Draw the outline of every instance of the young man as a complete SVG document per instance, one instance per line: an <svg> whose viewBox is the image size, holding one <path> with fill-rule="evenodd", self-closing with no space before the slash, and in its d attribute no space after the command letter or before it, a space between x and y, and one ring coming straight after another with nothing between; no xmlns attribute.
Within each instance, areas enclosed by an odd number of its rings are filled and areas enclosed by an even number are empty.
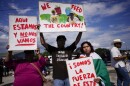
<svg viewBox="0 0 130 86"><path fill-rule="evenodd" d="M119 50L119 47L120 49L122 45L122 41L120 39L116 39L113 41L113 45L114 45L112 49L111 50L111 55L112 55L111 59L111 63L114 68L115 68L117 75L117 86L122 86L123 83L123 86L130 86L130 80L128 72L126 68L125 69L125 64L124 59L125 61L126 56L122 56Z"/></svg>
<svg viewBox="0 0 130 86"><path fill-rule="evenodd" d="M47 50L50 54L52 54L53 71L54 85L55 86L70 86L69 82L67 69L66 64L66 60L70 60L71 59L71 55L72 53L76 48L76 46L80 40L82 35L82 31L81 33L80 31L76 39L70 46L66 47L65 48L66 37L63 35L59 35L56 40L57 42L57 47L52 46L45 42L44 38L42 33L40 33L40 39L41 43Z"/></svg>

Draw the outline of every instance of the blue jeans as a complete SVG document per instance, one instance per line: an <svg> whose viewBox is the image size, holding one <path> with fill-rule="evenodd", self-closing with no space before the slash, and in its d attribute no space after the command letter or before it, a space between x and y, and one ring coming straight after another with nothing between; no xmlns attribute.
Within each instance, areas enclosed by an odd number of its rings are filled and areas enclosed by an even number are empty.
<svg viewBox="0 0 130 86"><path fill-rule="evenodd" d="M129 86L130 82L130 79L129 74L126 68L124 67L120 67L119 65L119 68L115 68L117 75L117 86L122 86L123 83L123 86Z"/></svg>
<svg viewBox="0 0 130 86"><path fill-rule="evenodd" d="M59 79L54 79L54 86L70 86L69 79L67 78L63 80Z"/></svg>

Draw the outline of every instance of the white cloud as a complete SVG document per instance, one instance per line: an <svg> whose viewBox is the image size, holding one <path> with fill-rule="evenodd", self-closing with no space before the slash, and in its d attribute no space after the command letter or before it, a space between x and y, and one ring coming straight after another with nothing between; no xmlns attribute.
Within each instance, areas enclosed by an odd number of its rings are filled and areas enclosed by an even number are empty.
<svg viewBox="0 0 130 86"><path fill-rule="evenodd" d="M105 4L101 3L87 3L83 5L84 9L85 12L83 12L87 14L86 15L92 16L97 15L102 13L100 13L104 8L105 10Z"/></svg>
<svg viewBox="0 0 130 86"><path fill-rule="evenodd" d="M128 33L117 35L120 33L128 32L130 31L130 27L126 27L125 25L118 26L114 25L109 25L108 29L108 30L103 30L98 27L87 27L87 32L83 32L83 35L78 45L79 47L80 45L83 41L87 40L91 42L93 44L94 48L99 48L99 47L103 48L107 48L111 47L111 43L113 39L117 38L121 38L123 40L128 40L130 34ZM115 4L110 6L109 7L107 3L86 3L84 4L84 8L86 15L84 16L88 16L86 17L90 18L94 17L96 19L91 21L101 21L99 20L103 17L111 16L122 12L126 10L127 9L127 5L128 5L126 1L125 3ZM56 37L61 34L66 36L67 40L66 42L66 46L71 44L71 43L76 40L75 39L77 36L78 32L66 32L62 33L43 33L44 36L46 40L46 42L50 44L50 45L57 46L56 41ZM11 8L16 10L19 14L24 14L32 9L29 8L25 9L18 8L20 7L16 5L12 3L13 4L9 4ZM0 33L1 37L0 35L0 40L2 39L3 42L4 38L7 43L7 36L2 34L2 36ZM0 27L4 28L7 32L9 29L9 27L8 26L4 26L0 24ZM39 36L38 39L38 46L40 46L43 50L43 48L40 43ZM110 29L109 28L114 28L112 29L110 30L112 31L107 31ZM97 17L98 16L100 17Z"/></svg>
<svg viewBox="0 0 130 86"><path fill-rule="evenodd" d="M113 28L115 26L113 25L109 25L110 28Z"/></svg>
<svg viewBox="0 0 130 86"><path fill-rule="evenodd" d="M8 35L7 35L9 28L8 26L5 26L0 23L0 29L4 31L0 31L0 49L1 51L0 52L4 52L5 48L5 47L8 43Z"/></svg>
<svg viewBox="0 0 130 86"><path fill-rule="evenodd" d="M2 33L7 35L9 31L9 27L7 26L5 26L0 23L0 32L2 32Z"/></svg>
<svg viewBox="0 0 130 86"><path fill-rule="evenodd" d="M124 28L124 25L121 25L117 27L114 27L114 29L110 30L103 31L105 30L102 31L102 30L98 28L90 27L88 28L93 28L93 32L89 33L90 32L86 32L86 36L83 36L83 39L87 38L85 39L88 40L93 44L94 48L100 48L98 47L103 48L110 48L111 46L112 41L117 38L119 38L126 42L129 42L128 38L129 40L130 31L130 27L126 26Z"/></svg>
<svg viewBox="0 0 130 86"><path fill-rule="evenodd" d="M14 3L10 3L9 6L13 9L15 9L18 13L19 14L23 14L28 13L26 12L33 10L31 8L21 9L16 5Z"/></svg>
<svg viewBox="0 0 130 86"><path fill-rule="evenodd" d="M120 3L122 4L117 4L112 6L112 7L104 9L102 12L104 13L102 13L105 17L105 15L108 16L114 15L122 12L125 11L126 7L125 8L124 3Z"/></svg>
<svg viewBox="0 0 130 86"><path fill-rule="evenodd" d="M108 30L102 30L101 28L97 27L87 27L87 31L85 32L83 32L83 34L79 44L78 45L79 47L80 45L83 41L87 41L91 42L95 49L98 48L105 48L109 49L113 46L111 44L114 39L119 38L125 41L128 41L130 33L130 27L124 26L126 25L115 26L112 25L112 27L109 27L114 29L111 29L108 28ZM71 36L75 36L73 35L75 34L67 34L70 35L68 39L70 40L73 40L74 37L71 39ZM124 33L126 34L123 34ZM76 34L75 35L76 37Z"/></svg>
<svg viewBox="0 0 130 86"><path fill-rule="evenodd" d="M98 30L98 28L92 27L87 27L87 31L88 33L92 33L96 31L94 30Z"/></svg>
<svg viewBox="0 0 130 86"><path fill-rule="evenodd" d="M0 41L1 39L0 44L0 52L5 52L6 49L5 48L8 44L8 38L5 34L1 34L3 35L0 35Z"/></svg>
<svg viewBox="0 0 130 86"><path fill-rule="evenodd" d="M115 35L114 34L126 33L130 32L130 26L124 25L119 25L115 27L113 27L112 31L111 29L111 34Z"/></svg>
<svg viewBox="0 0 130 86"><path fill-rule="evenodd" d="M120 3L111 5L110 4L110 7L108 3L102 3L104 2L100 3L102 2L96 3L92 3L84 2L83 7L84 7L84 11L86 12L84 12L86 16L91 17L97 16L102 17L104 17L114 15L122 12L126 10L128 5L130 4L127 2Z"/></svg>
<svg viewBox="0 0 130 86"><path fill-rule="evenodd" d="M91 44L95 47L93 48L99 48L100 46L100 44L95 42Z"/></svg>
<svg viewBox="0 0 130 86"><path fill-rule="evenodd" d="M7 35L3 34L0 36L0 39L8 39Z"/></svg>

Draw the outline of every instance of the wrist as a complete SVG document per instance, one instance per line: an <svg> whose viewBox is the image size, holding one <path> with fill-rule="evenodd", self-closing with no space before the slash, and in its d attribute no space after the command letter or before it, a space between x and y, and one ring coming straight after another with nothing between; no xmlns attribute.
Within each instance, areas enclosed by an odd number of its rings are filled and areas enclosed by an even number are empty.
<svg viewBox="0 0 130 86"><path fill-rule="evenodd" d="M13 53L11 52L13 51L8 51L9 54Z"/></svg>

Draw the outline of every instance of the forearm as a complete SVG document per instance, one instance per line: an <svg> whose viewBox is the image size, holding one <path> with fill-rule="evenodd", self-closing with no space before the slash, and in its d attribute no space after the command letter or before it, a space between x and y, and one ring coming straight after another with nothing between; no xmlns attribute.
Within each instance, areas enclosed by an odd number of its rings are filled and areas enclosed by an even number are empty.
<svg viewBox="0 0 130 86"><path fill-rule="evenodd" d="M42 45L46 48L47 48L47 45L45 41L44 37L42 33L40 33L40 41Z"/></svg>
<svg viewBox="0 0 130 86"><path fill-rule="evenodd" d="M117 61L119 60L123 60L127 57L124 56L121 56L113 58Z"/></svg>
<svg viewBox="0 0 130 86"><path fill-rule="evenodd" d="M43 46L45 44L45 40L42 33L40 33L40 41Z"/></svg>
<svg viewBox="0 0 130 86"><path fill-rule="evenodd" d="M82 34L82 32L79 32L79 33L75 41L76 46L79 42L81 38Z"/></svg>
<svg viewBox="0 0 130 86"><path fill-rule="evenodd" d="M5 59L5 62L8 62L12 57L12 51L8 51L8 53Z"/></svg>

